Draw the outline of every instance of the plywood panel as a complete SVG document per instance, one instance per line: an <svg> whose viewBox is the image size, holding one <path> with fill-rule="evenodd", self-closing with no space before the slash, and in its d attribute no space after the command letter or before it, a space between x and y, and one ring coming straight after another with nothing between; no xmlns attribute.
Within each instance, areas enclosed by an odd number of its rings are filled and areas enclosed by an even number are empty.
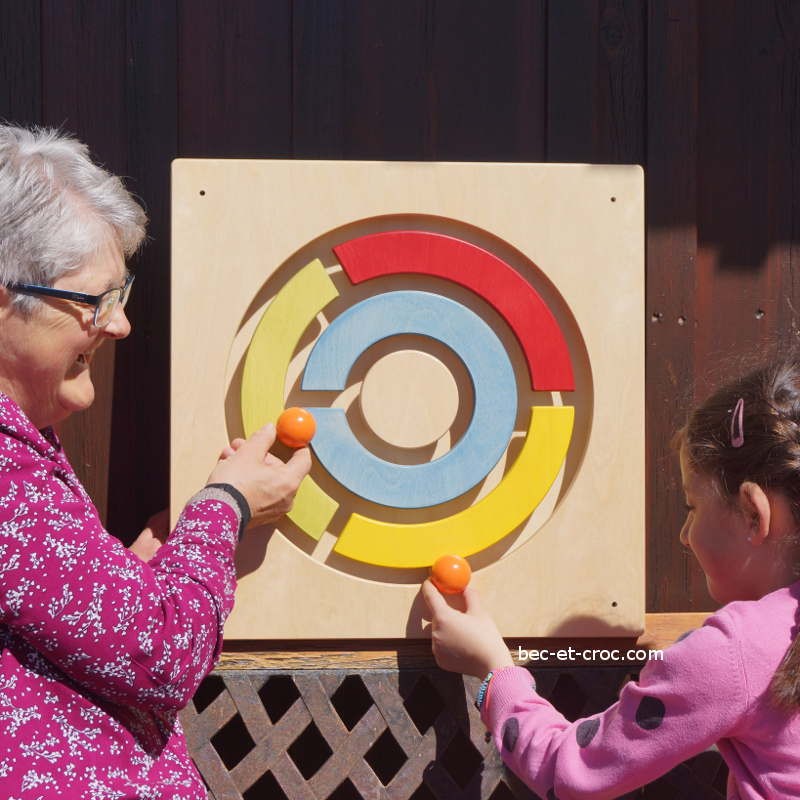
<svg viewBox="0 0 800 800"><path fill-rule="evenodd" d="M502 344L513 366L519 408L505 456L484 482L456 498L429 508L405 508L370 502L347 490L317 460L311 478L339 506L325 532L317 539L289 521L270 537L252 530L240 547L238 605L225 630L228 638L390 637L423 635L416 592L437 547L465 547L476 569L475 580L507 635L623 635L640 631L643 624L643 343L639 324L643 299L643 184L639 168L529 165L182 160L174 163L173 284L172 507L177 510L204 480L224 442L242 433L241 394L248 350L263 314L295 285L291 281L317 257L339 296L308 314L282 390L287 404L336 409L363 446L374 446L355 399L370 367L387 352L367 350L347 376L346 386L323 383L304 389L302 377L312 349L349 309L419 292L434 293L480 317ZM493 304L458 283L428 274L389 275L353 284L340 266L333 247L364 236L406 229L449 236L493 253L536 289L564 337L574 372L574 385L535 390L523 347ZM401 351L431 332L402 324L389 343ZM492 503L498 492L509 496L474 529L457 524ZM411 531L449 527L451 538L413 540ZM464 374L454 371L465 406L478 404L477 389L463 386ZM452 454L469 426L470 408L464 420L454 422ZM554 458L538 492L525 470L541 470ZM383 557L373 553L379 539L369 527L389 533ZM421 464L443 456L420 447L411 453ZM398 449L385 441L375 456L392 462ZM361 518L369 523L358 545L350 532ZM571 420L563 429L544 421L564 414ZM226 314L216 313L224 295Z"/></svg>

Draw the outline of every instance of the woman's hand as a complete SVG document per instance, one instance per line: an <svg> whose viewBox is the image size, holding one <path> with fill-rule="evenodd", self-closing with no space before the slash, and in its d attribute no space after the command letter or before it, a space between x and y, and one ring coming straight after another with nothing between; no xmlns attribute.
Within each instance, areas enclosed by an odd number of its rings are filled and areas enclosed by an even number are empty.
<svg viewBox="0 0 800 800"><path fill-rule="evenodd" d="M309 448L301 448L295 451L289 460L285 463L268 451L276 437L275 426L269 423L246 440L236 439L222 451L219 461L209 477L208 483L227 483L239 490L247 501L253 518L266 522L275 521L291 509L293 500L301 481L312 467Z"/></svg>
<svg viewBox="0 0 800 800"><path fill-rule="evenodd" d="M462 595L452 597L461 599L464 610L453 608L428 578L422 585L422 595L431 613L432 648L437 663L442 669L471 675L483 679L489 672L514 664L509 651L492 619L482 608L477 591L468 585Z"/></svg>
<svg viewBox="0 0 800 800"><path fill-rule="evenodd" d="M234 438L230 444L223 448L219 456L219 460L225 460L234 454L246 440L242 438Z"/></svg>
<svg viewBox="0 0 800 800"><path fill-rule="evenodd" d="M128 549L145 562L150 561L167 538L169 534L169 509L164 509L151 517L147 522L146 526Z"/></svg>

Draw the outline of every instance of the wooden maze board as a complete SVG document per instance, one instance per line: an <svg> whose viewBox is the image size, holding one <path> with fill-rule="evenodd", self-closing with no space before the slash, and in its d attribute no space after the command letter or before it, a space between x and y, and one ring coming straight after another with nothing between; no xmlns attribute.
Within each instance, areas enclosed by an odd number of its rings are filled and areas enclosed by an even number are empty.
<svg viewBox="0 0 800 800"><path fill-rule="evenodd" d="M303 482L292 511L274 530L249 531L239 548L237 603L225 630L228 639L392 638L424 636L419 584L436 557L447 552L468 556L483 598L506 636L620 636L640 633L644 622L644 210L642 170L633 166L292 161L178 160L173 164L171 507L178 510L205 481L224 443L274 420L286 405L309 407L317 420L312 474Z"/></svg>

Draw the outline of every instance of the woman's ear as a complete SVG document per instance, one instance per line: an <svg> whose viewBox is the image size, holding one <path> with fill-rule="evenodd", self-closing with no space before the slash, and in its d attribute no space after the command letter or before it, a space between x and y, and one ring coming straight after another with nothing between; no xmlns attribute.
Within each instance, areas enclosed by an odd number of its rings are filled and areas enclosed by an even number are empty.
<svg viewBox="0 0 800 800"><path fill-rule="evenodd" d="M740 511L744 514L749 529L747 540L756 546L763 543L769 533L772 514L769 498L759 485L750 481L746 481L741 484L738 494L738 500Z"/></svg>

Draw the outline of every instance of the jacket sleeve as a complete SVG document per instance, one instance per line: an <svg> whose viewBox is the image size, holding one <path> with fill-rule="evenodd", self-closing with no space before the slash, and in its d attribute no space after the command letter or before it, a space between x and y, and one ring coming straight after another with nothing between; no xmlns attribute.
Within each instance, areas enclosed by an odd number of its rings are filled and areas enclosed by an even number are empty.
<svg viewBox="0 0 800 800"><path fill-rule="evenodd" d="M223 489L204 489L188 503L169 538L147 565L103 529L95 509L73 476L60 474L59 466L19 443L6 444L0 464L0 623L29 646L23 649L28 668L46 672L51 664L90 693L110 701L149 710L174 710L185 706L221 650L223 624L232 607L235 578L233 556L241 517L235 502Z"/></svg>
<svg viewBox="0 0 800 800"><path fill-rule="evenodd" d="M648 783L732 732L747 710L747 692L739 645L731 629L733 623L722 612L709 619L705 625L663 652L663 661L651 661L642 669L639 682L628 682L621 692L619 700L602 714L570 722L536 692L530 672L520 667L506 668L492 678L488 699L481 712L505 763L541 796L566 800L615 798Z"/></svg>

